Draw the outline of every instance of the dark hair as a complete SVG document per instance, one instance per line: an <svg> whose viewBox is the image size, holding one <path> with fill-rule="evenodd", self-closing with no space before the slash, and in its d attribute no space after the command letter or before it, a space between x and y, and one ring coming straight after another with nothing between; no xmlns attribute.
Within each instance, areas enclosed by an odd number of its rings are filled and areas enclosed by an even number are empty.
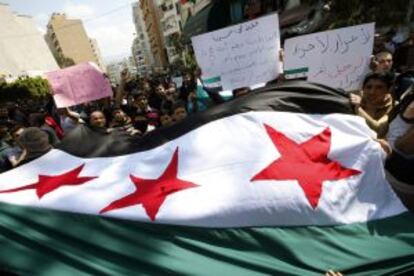
<svg viewBox="0 0 414 276"><path fill-rule="evenodd" d="M158 80L154 82L154 87L162 86L165 90L165 86L164 83Z"/></svg>
<svg viewBox="0 0 414 276"><path fill-rule="evenodd" d="M379 73L371 73L366 76L363 82L363 88L368 82L369 81L374 79L382 81L387 87L388 89L392 86L394 82L394 78L392 74L387 72L381 72Z"/></svg>
<svg viewBox="0 0 414 276"><path fill-rule="evenodd" d="M387 54L392 56L393 55L390 51L386 50L380 50L382 51L378 51L376 54L375 52L375 56L379 55L379 54L383 55Z"/></svg>
<svg viewBox="0 0 414 276"><path fill-rule="evenodd" d="M395 81L394 98L397 100L399 100L404 93L405 92L414 84L414 70L411 70L401 74L397 77Z"/></svg>
<svg viewBox="0 0 414 276"><path fill-rule="evenodd" d="M145 97L147 100L148 98L147 96L144 92L140 91L140 93L133 95L133 97L135 101L139 99L140 98Z"/></svg>
<svg viewBox="0 0 414 276"><path fill-rule="evenodd" d="M404 113L406 109L414 100L414 84L412 84L405 92L402 96L399 103L395 106L389 116L389 122L393 121L400 113L400 115ZM404 120L411 124L414 124L414 119L410 119L404 118L402 116L403 120Z"/></svg>
<svg viewBox="0 0 414 276"><path fill-rule="evenodd" d="M176 102L172 105L171 110L173 113L176 109L180 108L184 108L187 111L185 103L182 101L178 101Z"/></svg>
<svg viewBox="0 0 414 276"><path fill-rule="evenodd" d="M129 93L131 93L133 90L138 88L139 84L138 80L135 78L134 78L130 80L125 83L124 90Z"/></svg>
<svg viewBox="0 0 414 276"><path fill-rule="evenodd" d="M105 113L101 110L97 109L92 109L94 110L91 110L88 116L88 120L90 120L92 114L96 112L98 112L104 115L105 119L106 117Z"/></svg>
<svg viewBox="0 0 414 276"><path fill-rule="evenodd" d="M113 108L111 112L112 116L113 115L118 112L122 112L126 113L121 109L123 108Z"/></svg>
<svg viewBox="0 0 414 276"><path fill-rule="evenodd" d="M45 120L46 114L42 113L33 113L29 115L29 122L30 126L39 127L40 127L44 124Z"/></svg>
<svg viewBox="0 0 414 276"><path fill-rule="evenodd" d="M164 116L170 116L173 114L169 111L163 111L165 112L161 112L159 116L161 117Z"/></svg>
<svg viewBox="0 0 414 276"><path fill-rule="evenodd" d="M10 129L9 133L12 134L23 128L24 128L24 126L19 124L18 124L14 126Z"/></svg>

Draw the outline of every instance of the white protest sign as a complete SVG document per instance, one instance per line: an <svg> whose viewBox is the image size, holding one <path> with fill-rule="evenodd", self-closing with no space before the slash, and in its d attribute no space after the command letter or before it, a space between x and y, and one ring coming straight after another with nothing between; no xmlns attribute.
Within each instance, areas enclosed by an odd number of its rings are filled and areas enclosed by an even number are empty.
<svg viewBox="0 0 414 276"><path fill-rule="evenodd" d="M230 90L242 87L246 87L259 83L267 82L276 78L281 70L279 63L280 37L278 18L277 14L273 14L240 24L197 36L191 38L197 61L202 70L202 77L206 85L214 86L221 85L224 90Z"/></svg>
<svg viewBox="0 0 414 276"><path fill-rule="evenodd" d="M374 23L360 25L291 38L286 40L284 46L285 55L284 72L286 78L294 78L307 76L308 80L337 88L342 88L348 91L360 88L364 77L369 71L370 56L373 50L374 35L375 29Z"/></svg>

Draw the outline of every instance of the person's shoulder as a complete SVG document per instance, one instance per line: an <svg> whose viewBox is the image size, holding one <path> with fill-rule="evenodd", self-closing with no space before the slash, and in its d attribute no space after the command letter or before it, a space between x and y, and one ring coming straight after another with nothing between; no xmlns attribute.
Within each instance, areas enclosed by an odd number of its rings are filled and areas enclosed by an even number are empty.
<svg viewBox="0 0 414 276"><path fill-rule="evenodd" d="M6 152L7 150L11 149L11 146L6 142L2 140L0 143L0 153Z"/></svg>

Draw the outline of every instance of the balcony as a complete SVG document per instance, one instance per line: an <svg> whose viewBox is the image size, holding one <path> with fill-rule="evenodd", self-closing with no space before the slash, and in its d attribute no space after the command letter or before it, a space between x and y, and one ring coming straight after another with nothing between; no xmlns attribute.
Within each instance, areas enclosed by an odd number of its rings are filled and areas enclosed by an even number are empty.
<svg viewBox="0 0 414 276"><path fill-rule="evenodd" d="M162 16L161 21L163 21L167 19L172 16L176 16L176 12L174 8L170 9L166 11L163 12Z"/></svg>
<svg viewBox="0 0 414 276"><path fill-rule="evenodd" d="M160 9L164 12L168 10L170 10L174 8L174 4L173 1L169 0L171 1L163 1L163 2L160 6L159 4Z"/></svg>
<svg viewBox="0 0 414 276"><path fill-rule="evenodd" d="M163 33L164 37L170 36L171 35L175 33L180 33L180 29L178 25L176 24L165 24L167 25L163 25Z"/></svg>
<svg viewBox="0 0 414 276"><path fill-rule="evenodd" d="M53 40L53 45L54 43L55 48L60 48L59 42L57 40Z"/></svg>

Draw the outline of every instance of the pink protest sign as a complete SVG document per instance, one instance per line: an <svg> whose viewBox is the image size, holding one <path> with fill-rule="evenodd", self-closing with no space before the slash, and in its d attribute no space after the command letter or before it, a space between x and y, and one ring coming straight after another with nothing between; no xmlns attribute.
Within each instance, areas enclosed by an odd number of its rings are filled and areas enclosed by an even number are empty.
<svg viewBox="0 0 414 276"><path fill-rule="evenodd" d="M103 98L112 96L112 91L111 86L108 80L104 78L103 73L96 67L90 63L86 62L63 69L47 73L46 76L53 90L53 94L56 105L59 108L72 106L92 101Z"/></svg>

